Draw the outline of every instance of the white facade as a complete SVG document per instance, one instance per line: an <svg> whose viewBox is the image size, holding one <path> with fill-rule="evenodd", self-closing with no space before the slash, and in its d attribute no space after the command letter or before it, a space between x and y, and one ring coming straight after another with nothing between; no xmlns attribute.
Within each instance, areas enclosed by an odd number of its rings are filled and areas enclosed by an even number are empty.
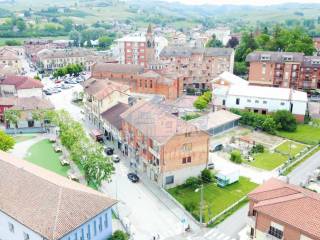
<svg viewBox="0 0 320 240"><path fill-rule="evenodd" d="M17 95L19 98L30 97L37 97L41 98L43 97L43 93L42 88L33 88L31 89L18 89L17 91Z"/></svg>
<svg viewBox="0 0 320 240"><path fill-rule="evenodd" d="M230 28L226 27L220 27L207 31L211 36L214 35L216 36L216 39L222 42L224 46L227 45L228 42L231 37L231 32Z"/></svg>
<svg viewBox="0 0 320 240"><path fill-rule="evenodd" d="M266 111L261 113L274 112L280 110L287 110L291 112L295 115L300 115L304 116L306 112L307 108L307 94L303 92L289 89L285 88L261 87L255 86L243 86L236 85L229 87L217 88L213 90L214 101L214 105L218 107L224 107L228 109L233 108L244 110L248 109L253 110Z"/></svg>

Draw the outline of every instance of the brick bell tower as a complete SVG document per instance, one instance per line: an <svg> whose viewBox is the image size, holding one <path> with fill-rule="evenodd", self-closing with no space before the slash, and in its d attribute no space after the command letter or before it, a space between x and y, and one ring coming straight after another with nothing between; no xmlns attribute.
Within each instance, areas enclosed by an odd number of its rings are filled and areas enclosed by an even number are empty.
<svg viewBox="0 0 320 240"><path fill-rule="evenodd" d="M146 35L146 64L153 63L155 60L155 39L152 30L151 24L149 24Z"/></svg>

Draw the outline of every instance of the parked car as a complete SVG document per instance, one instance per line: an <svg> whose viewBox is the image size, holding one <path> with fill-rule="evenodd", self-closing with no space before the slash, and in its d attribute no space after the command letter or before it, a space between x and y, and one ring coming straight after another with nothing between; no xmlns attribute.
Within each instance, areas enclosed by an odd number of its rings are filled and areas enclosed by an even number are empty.
<svg viewBox="0 0 320 240"><path fill-rule="evenodd" d="M104 149L104 150L106 154L106 155L110 156L113 155L114 151L115 150L111 147L108 147Z"/></svg>
<svg viewBox="0 0 320 240"><path fill-rule="evenodd" d="M66 84L62 84L61 87L63 89L68 89L74 87L72 85Z"/></svg>
<svg viewBox="0 0 320 240"><path fill-rule="evenodd" d="M214 163L210 162L207 164L207 169L214 169L215 167Z"/></svg>
<svg viewBox="0 0 320 240"><path fill-rule="evenodd" d="M46 94L44 95L52 95L52 92L49 90L44 90L42 91Z"/></svg>
<svg viewBox="0 0 320 240"><path fill-rule="evenodd" d="M127 175L129 180L134 183L140 182L138 181L140 180L137 174L133 173L128 173L128 175Z"/></svg>
<svg viewBox="0 0 320 240"><path fill-rule="evenodd" d="M55 83L61 83L63 81L61 79L57 79L56 81L55 79Z"/></svg>
<svg viewBox="0 0 320 240"><path fill-rule="evenodd" d="M116 163L120 162L120 157L117 155L113 155L112 157L112 161Z"/></svg>

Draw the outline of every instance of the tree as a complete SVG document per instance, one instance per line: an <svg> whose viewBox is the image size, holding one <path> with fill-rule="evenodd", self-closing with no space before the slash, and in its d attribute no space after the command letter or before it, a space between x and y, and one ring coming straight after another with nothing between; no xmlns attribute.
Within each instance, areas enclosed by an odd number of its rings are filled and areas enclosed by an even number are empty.
<svg viewBox="0 0 320 240"><path fill-rule="evenodd" d="M187 178L184 185L187 187L194 188L194 189L198 187L199 187L200 183L201 185L201 180L197 177L191 177Z"/></svg>
<svg viewBox="0 0 320 240"><path fill-rule="evenodd" d="M278 129L290 132L292 132L296 131L297 126L297 122L295 117L294 117L292 113L286 110L279 110L273 114L273 117L278 127Z"/></svg>
<svg viewBox="0 0 320 240"><path fill-rule="evenodd" d="M20 118L21 112L17 110L9 110L11 109L4 111L4 115L6 123L6 124L12 126L12 123L14 127L14 131L16 131L17 125L17 124Z"/></svg>
<svg viewBox="0 0 320 240"><path fill-rule="evenodd" d="M212 98L212 92L211 91L207 91L205 92L204 92L202 96L203 98L207 103L211 102Z"/></svg>
<svg viewBox="0 0 320 240"><path fill-rule="evenodd" d="M214 179L212 174L210 170L209 169L205 169L201 171L201 173L200 177L202 182L205 183L211 183L213 180Z"/></svg>
<svg viewBox="0 0 320 240"><path fill-rule="evenodd" d="M14 145L15 145L15 141L14 138L9 135L5 134L4 132L0 130L0 150L3 151L7 151L11 149L13 149Z"/></svg>
<svg viewBox="0 0 320 240"><path fill-rule="evenodd" d="M235 57L235 61L240 62L244 62L246 58L247 55L258 48L258 45L254 37L252 32L250 33L244 33L242 37L239 45L236 50Z"/></svg>
<svg viewBox="0 0 320 240"><path fill-rule="evenodd" d="M22 32L26 29L26 25L25 21L21 18L20 18L16 20L16 25L19 31Z"/></svg>
<svg viewBox="0 0 320 240"><path fill-rule="evenodd" d="M104 49L108 49L111 45L113 41L113 39L109 37L105 36L101 37L99 39L99 48Z"/></svg>
<svg viewBox="0 0 320 240"><path fill-rule="evenodd" d="M64 19L62 22L62 24L64 28L64 29L66 32L70 32L73 28L73 21L70 19Z"/></svg>
<svg viewBox="0 0 320 240"><path fill-rule="evenodd" d="M35 77L34 75L34 79L41 81L41 79L39 75L37 74Z"/></svg>
<svg viewBox="0 0 320 240"><path fill-rule="evenodd" d="M234 48L239 44L239 40L235 37L231 37L228 41L226 46L230 48Z"/></svg>
<svg viewBox="0 0 320 240"><path fill-rule="evenodd" d="M116 230L108 240L128 240L129 238L128 234L127 234L124 232L120 230Z"/></svg>
<svg viewBox="0 0 320 240"><path fill-rule="evenodd" d="M248 67L246 62L235 62L234 65L234 74L237 75L241 76L242 74L242 76L247 74L248 72Z"/></svg>
<svg viewBox="0 0 320 240"><path fill-rule="evenodd" d="M71 31L69 35L69 39L73 41L74 46L79 46L80 44L80 33L77 31Z"/></svg>
<svg viewBox="0 0 320 240"><path fill-rule="evenodd" d="M214 35L213 34L212 39L209 40L206 45L207 48L214 47L222 47L223 45L223 44L220 40L216 39L216 36Z"/></svg>
<svg viewBox="0 0 320 240"><path fill-rule="evenodd" d="M274 134L275 132L276 127L277 129L277 125L275 121L272 117L268 116L264 119L264 120L262 124L261 125L262 130L271 134Z"/></svg>
<svg viewBox="0 0 320 240"><path fill-rule="evenodd" d="M231 152L230 160L235 163L240 164L242 163L242 159L240 151L236 150L235 150Z"/></svg>
<svg viewBox="0 0 320 240"><path fill-rule="evenodd" d="M195 101L193 105L194 105L194 107L200 110L204 110L206 107L207 109L208 103L202 96L199 96Z"/></svg>

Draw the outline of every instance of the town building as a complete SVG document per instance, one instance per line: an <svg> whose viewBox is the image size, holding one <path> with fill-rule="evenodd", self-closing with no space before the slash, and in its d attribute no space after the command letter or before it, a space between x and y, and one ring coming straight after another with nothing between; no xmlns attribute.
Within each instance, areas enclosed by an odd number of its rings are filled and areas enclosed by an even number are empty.
<svg viewBox="0 0 320 240"><path fill-rule="evenodd" d="M4 113L9 110L15 110L18 114L17 118L18 118L16 123L12 122L6 122L6 132L11 134L16 133L27 133L46 132L46 126L47 120L35 117L34 113L39 113L42 111L47 111L55 109L53 105L48 99L36 97L20 97L15 99L14 104L12 107L5 109Z"/></svg>
<svg viewBox="0 0 320 240"><path fill-rule="evenodd" d="M225 110L218 110L220 111L211 112L209 113L192 120L190 120L190 123L195 125L196 126L200 129L207 132L211 136L220 134L233 129L239 125L239 119L242 117L238 115Z"/></svg>
<svg viewBox="0 0 320 240"><path fill-rule="evenodd" d="M16 97L0 97L0 122L4 122L5 118L4 120L4 112L8 109L12 107L16 102Z"/></svg>
<svg viewBox="0 0 320 240"><path fill-rule="evenodd" d="M143 73L135 76L133 84L130 84L131 88L131 92L136 93L154 94L163 96L169 100L174 100L178 98L183 95L183 77L176 74L160 74L150 70Z"/></svg>
<svg viewBox="0 0 320 240"><path fill-rule="evenodd" d="M313 39L315 50L316 48L316 55L318 55L319 57L320 53L320 37L314 37Z"/></svg>
<svg viewBox="0 0 320 240"><path fill-rule="evenodd" d="M246 61L250 63L249 76L249 83L253 85L280 87L298 89L305 89L307 90L320 88L320 57L316 56L306 56L302 53L286 52L274 52L256 51L247 55Z"/></svg>
<svg viewBox="0 0 320 240"><path fill-rule="evenodd" d="M126 85L113 82L107 79L99 79L91 78L82 83L84 90L84 105L85 115L89 120L92 123L99 129L102 130L104 122L101 114L116 105L120 102L128 104L129 92L130 88Z"/></svg>
<svg viewBox="0 0 320 240"><path fill-rule="evenodd" d="M215 78L211 81L212 85L212 89L219 87L228 87L232 85L249 85L249 82L229 72L224 72Z"/></svg>
<svg viewBox="0 0 320 240"><path fill-rule="evenodd" d="M221 41L224 46L226 46L231 37L231 32L230 28L226 27L216 27L218 28L208 30L207 33L211 35L209 36L213 36L214 35L217 40Z"/></svg>
<svg viewBox="0 0 320 240"><path fill-rule="evenodd" d="M33 97L33 96L41 98L43 95L43 85L40 81L27 76L26 76L7 75L9 76L0 77L0 96L5 97L11 97L13 96L22 98L23 97Z"/></svg>
<svg viewBox="0 0 320 240"><path fill-rule="evenodd" d="M187 88L206 89L211 87L210 81L218 76L222 73L226 71L233 73L234 57L234 50L230 48L193 48L187 47L169 46L164 48L160 54L160 59L165 65L165 71L176 72L184 76L184 87Z"/></svg>
<svg viewBox="0 0 320 240"><path fill-rule="evenodd" d="M2 47L4 48L0 48L0 64L8 65L9 66L15 69L15 72L20 73L23 71L22 61L21 60L19 56L20 52L13 48L9 47Z"/></svg>
<svg viewBox="0 0 320 240"><path fill-rule="evenodd" d="M135 33L116 40L115 41L117 45L116 52L114 53L118 58L119 63L124 64L134 64L142 66L147 67L149 62L153 62L154 60L158 59L160 53L164 47L168 45L168 41L163 37L159 36L155 36L152 29L150 24L146 32L140 33Z"/></svg>
<svg viewBox="0 0 320 240"><path fill-rule="evenodd" d="M250 239L264 240L271 239L296 240L320 240L320 233L319 229L320 223L319 213L320 205L320 195L307 189L286 183L278 179L272 178L247 195L250 201L249 206L249 214Z"/></svg>
<svg viewBox="0 0 320 240"><path fill-rule="evenodd" d="M160 186L165 188L169 188L184 183L187 178L193 176L198 176L203 169L206 168L208 160L208 150L209 138L208 134L200 130L193 125L163 110L158 103L142 101L134 105L121 115L123 122L123 137L125 148L129 155L130 162L130 166L141 174L145 174L150 179Z"/></svg>
<svg viewBox="0 0 320 240"><path fill-rule="evenodd" d="M120 116L124 112L129 109L129 105L125 103L119 102L119 103L110 108L101 114L101 116L103 123L104 134L108 140L112 142L117 146L119 150L123 150L122 129L122 120Z"/></svg>
<svg viewBox="0 0 320 240"><path fill-rule="evenodd" d="M72 48L68 49L44 49L38 52L36 57L37 61L37 65L40 71L51 72L59 68L64 67L69 64L79 64L87 71L91 70L91 66L96 62L98 57L96 53L90 50L82 48Z"/></svg>
<svg viewBox="0 0 320 240"><path fill-rule="evenodd" d="M224 109L230 109L234 108L236 109L252 111L256 113L267 114L274 112L278 110L286 110L291 112L296 118L300 122L304 122L304 117L306 113L308 100L305 92L295 90L287 88L264 87L260 86L233 85L228 88L217 88L213 90L213 97L214 95L213 104L215 110Z"/></svg>
<svg viewBox="0 0 320 240"><path fill-rule="evenodd" d="M70 180L55 173L23 160L18 159L7 153L0 151L0 176L1 180L0 189L1 200L0 209L0 239L49 240L61 240L80 239L103 240L108 239L112 233L112 217L111 208L116 204L116 200L112 199L101 193L83 185Z"/></svg>

